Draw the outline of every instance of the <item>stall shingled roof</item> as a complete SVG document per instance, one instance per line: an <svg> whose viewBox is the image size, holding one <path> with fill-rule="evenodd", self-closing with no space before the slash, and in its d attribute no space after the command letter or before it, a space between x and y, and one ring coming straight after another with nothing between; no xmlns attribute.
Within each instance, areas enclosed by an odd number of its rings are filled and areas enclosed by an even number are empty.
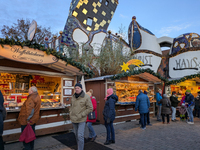
<svg viewBox="0 0 200 150"><path fill-rule="evenodd" d="M123 77L132 76L139 76L141 78L150 82L156 83L160 83L162 81L166 82L168 80L162 77L158 74L153 71L154 70L146 69L138 69L140 70L135 70L131 71L118 74L114 75L108 75L94 78L88 79L85 80L85 82L95 81L106 80L104 79L118 80Z"/></svg>

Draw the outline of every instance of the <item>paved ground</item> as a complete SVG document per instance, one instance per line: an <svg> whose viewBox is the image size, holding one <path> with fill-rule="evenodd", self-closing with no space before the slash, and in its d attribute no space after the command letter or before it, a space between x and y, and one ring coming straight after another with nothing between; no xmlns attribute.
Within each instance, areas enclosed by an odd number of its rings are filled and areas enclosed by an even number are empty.
<svg viewBox="0 0 200 150"><path fill-rule="evenodd" d="M153 126L148 126L146 130L142 130L139 128L138 121L126 122L127 123L118 124L114 126L116 135L116 143L107 146L115 150L200 150L200 119L195 118L195 125L190 125L185 122L181 121L174 122L170 122L170 124L162 124L161 122L157 122L155 118L151 118L151 123L152 121ZM58 141L51 137L52 135L47 136L38 137L35 142L35 150L69 150L71 149L62 144ZM106 131L104 125L95 125L94 128L96 132L98 137L97 136L96 142L103 144L106 138ZM22 142L17 142L15 143L5 144L5 150L22 150ZM88 133L86 131L86 138Z"/></svg>

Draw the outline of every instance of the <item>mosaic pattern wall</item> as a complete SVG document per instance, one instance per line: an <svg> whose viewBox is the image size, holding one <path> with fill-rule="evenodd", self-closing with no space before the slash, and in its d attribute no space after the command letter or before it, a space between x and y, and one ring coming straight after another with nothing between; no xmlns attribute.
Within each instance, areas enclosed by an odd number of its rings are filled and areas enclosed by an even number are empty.
<svg viewBox="0 0 200 150"><path fill-rule="evenodd" d="M185 33L187 34L183 34L176 38L174 38L173 44L171 52L171 54L176 54L178 51L179 53L183 50L187 48L196 47L200 47L200 36L196 33Z"/></svg>
<svg viewBox="0 0 200 150"><path fill-rule="evenodd" d="M115 11L118 4L118 0L72 0L69 12L69 14L62 36L61 42L66 45L74 48L78 48L78 44L73 40L72 35L74 30L78 28L88 35L89 39L87 43L85 44L90 47L90 43L93 37L96 33L102 32L106 33L109 25L113 16Z"/></svg>

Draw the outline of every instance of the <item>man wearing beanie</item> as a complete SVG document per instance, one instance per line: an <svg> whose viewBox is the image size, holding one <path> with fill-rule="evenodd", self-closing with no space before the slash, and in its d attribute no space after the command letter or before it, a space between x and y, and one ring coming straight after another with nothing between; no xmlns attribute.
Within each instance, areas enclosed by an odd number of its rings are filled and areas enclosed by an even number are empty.
<svg viewBox="0 0 200 150"><path fill-rule="evenodd" d="M83 150L84 148L84 136L85 124L87 117L88 114L93 111L93 107L89 96L82 90L82 85L79 83L78 82L75 86L75 93L72 97L71 101L70 114L70 119L73 125L74 131L75 134L78 147L78 150Z"/></svg>
<svg viewBox="0 0 200 150"><path fill-rule="evenodd" d="M186 90L185 105L187 106L187 110L189 117L190 120L186 123L190 124L194 124L193 119L193 115L194 103L195 105L194 100L194 96L192 95L190 90Z"/></svg>

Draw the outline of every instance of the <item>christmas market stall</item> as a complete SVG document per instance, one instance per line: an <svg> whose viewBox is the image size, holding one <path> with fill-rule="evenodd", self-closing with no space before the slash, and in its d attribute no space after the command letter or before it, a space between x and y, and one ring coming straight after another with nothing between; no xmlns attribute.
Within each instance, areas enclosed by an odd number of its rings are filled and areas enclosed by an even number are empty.
<svg viewBox="0 0 200 150"><path fill-rule="evenodd" d="M42 103L41 102L40 118L36 125L36 136L54 133L57 132L65 131L72 128L71 122L69 121L67 108L70 104L71 98L74 92L74 86L77 81L77 76L86 75L92 76L93 72L86 68L80 63L74 61L63 56L63 54L52 49L46 49L41 45L35 43L31 43L31 41L21 42L10 39L0 39L0 85L1 91L4 97L4 104L6 108L7 112L7 117L4 123L4 128L3 137L5 142L11 141L18 140L20 135L21 131L20 125L17 120L21 107L26 100L28 95L28 90L33 84L37 87Z"/></svg>
<svg viewBox="0 0 200 150"><path fill-rule="evenodd" d="M134 120L139 118L139 113L135 111L135 104L139 89L144 90L142 91L147 91L148 94L147 94L150 100L151 105L150 110L150 115L154 115L155 113L155 84L159 84L163 81L165 81L165 78L163 78L150 69L142 69L140 70L130 71L115 75L111 75L94 78L85 80L86 89L89 90L89 89L93 89L93 94L96 98L97 102L97 113L98 111L97 120L101 122L99 123L104 123L103 116L102 112L104 107L105 102L104 97L105 99L107 89L109 88L113 88L114 92L118 97L119 99L117 103L115 108L116 110L116 118L114 122L116 123L118 122Z"/></svg>
<svg viewBox="0 0 200 150"><path fill-rule="evenodd" d="M200 77L199 71L200 67L199 65L199 61L200 51L199 53L200 47L200 35L196 33L186 33L188 34L183 34L179 36L176 38L174 38L172 46L169 53L169 78L169 82L166 83L167 87L166 88L166 92L169 96L173 90L177 92L179 100L184 96L186 89L192 90L191 91L191 92L195 97L197 96L197 92L200 91L200 81L199 77Z"/></svg>

